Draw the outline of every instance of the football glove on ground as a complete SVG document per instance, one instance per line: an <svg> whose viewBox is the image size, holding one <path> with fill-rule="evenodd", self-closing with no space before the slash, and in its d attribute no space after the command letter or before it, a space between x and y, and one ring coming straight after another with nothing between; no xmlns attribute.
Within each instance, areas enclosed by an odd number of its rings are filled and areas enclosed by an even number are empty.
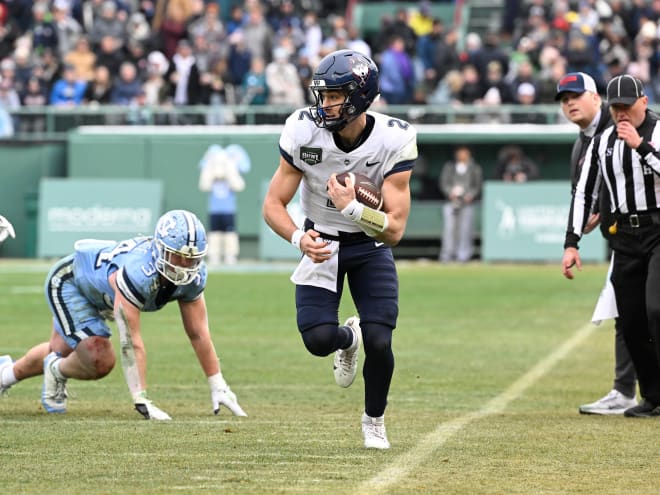
<svg viewBox="0 0 660 495"><path fill-rule="evenodd" d="M220 373L208 378L211 393L211 397L213 410L216 415L220 412L220 407L224 405L226 407L236 416L247 417L247 415L238 403L236 395L231 390Z"/></svg>

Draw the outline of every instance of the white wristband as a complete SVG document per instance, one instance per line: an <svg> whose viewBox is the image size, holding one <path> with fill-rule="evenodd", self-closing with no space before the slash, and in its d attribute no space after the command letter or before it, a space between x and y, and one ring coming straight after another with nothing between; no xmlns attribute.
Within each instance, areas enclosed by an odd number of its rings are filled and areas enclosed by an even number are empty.
<svg viewBox="0 0 660 495"><path fill-rule="evenodd" d="M347 218L355 222L356 222L360 219L364 209L364 205L360 203L354 198L345 208L341 210L342 215Z"/></svg>
<svg viewBox="0 0 660 495"><path fill-rule="evenodd" d="M300 242L305 233L303 230L298 229L293 232L290 243L297 248L300 249Z"/></svg>
<svg viewBox="0 0 660 495"><path fill-rule="evenodd" d="M211 389L223 390L227 388L227 384L223 377L222 373L218 372L217 374L208 377L208 382Z"/></svg>

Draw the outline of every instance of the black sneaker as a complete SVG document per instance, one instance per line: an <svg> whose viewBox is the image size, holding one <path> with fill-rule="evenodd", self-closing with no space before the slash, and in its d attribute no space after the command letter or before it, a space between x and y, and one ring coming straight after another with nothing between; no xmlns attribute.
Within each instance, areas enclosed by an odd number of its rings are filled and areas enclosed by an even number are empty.
<svg viewBox="0 0 660 495"><path fill-rule="evenodd" d="M638 405L630 408L624 411L624 416L629 417L660 417L660 405L655 405L645 399Z"/></svg>

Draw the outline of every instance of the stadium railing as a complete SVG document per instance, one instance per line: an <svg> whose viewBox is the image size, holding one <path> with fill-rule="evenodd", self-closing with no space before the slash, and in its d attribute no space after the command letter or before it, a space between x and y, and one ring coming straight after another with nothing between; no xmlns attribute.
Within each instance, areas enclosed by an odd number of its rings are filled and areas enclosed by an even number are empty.
<svg viewBox="0 0 660 495"><path fill-rule="evenodd" d="M80 126L97 125L281 125L295 108L282 106L259 106L237 105L209 106L169 106L147 107L107 105L99 106L55 107L51 106L25 107L9 112L14 122L14 136L28 139L53 138L63 138L67 132ZM563 121L557 105L537 105L533 106L505 105L494 107L471 105L454 106L448 105L392 105L388 106L374 106L374 110L381 111L414 124L463 124L524 122L527 118L536 123L557 124Z"/></svg>

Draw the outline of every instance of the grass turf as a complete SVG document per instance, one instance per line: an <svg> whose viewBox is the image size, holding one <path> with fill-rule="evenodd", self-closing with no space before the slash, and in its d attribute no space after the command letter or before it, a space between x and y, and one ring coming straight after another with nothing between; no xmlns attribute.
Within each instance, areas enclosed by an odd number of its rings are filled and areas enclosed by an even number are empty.
<svg viewBox="0 0 660 495"><path fill-rule="evenodd" d="M96 494L137 493L310 494L390 493L395 494L597 494L657 493L660 459L657 421L578 415L577 405L594 400L610 390L613 370L613 330L611 322L605 323L501 410L484 416L472 416L587 324L606 273L606 266L589 265L571 282L564 280L557 265L491 265L447 266L401 263L400 320L394 338L396 366L386 418L392 449L384 452L364 450L359 425L364 389L360 375L350 389L337 388L331 375L332 357L316 358L306 352L295 327L292 286L286 273L212 272L206 293L210 323L225 375L249 417L233 418L226 409L213 417L207 385L181 327L176 304L143 317L143 332L148 353L149 392L155 403L173 417L172 422L147 422L134 412L120 366L100 382L69 381L69 413L59 416L46 415L39 405L40 378L22 382L0 399L0 492L10 494L76 493ZM0 354L21 355L28 347L49 337L50 315L42 293L45 265L0 263ZM461 425L441 442L428 442L435 430L458 421ZM339 313L341 321L355 312L347 298ZM402 467L405 474L386 479Z"/></svg>

